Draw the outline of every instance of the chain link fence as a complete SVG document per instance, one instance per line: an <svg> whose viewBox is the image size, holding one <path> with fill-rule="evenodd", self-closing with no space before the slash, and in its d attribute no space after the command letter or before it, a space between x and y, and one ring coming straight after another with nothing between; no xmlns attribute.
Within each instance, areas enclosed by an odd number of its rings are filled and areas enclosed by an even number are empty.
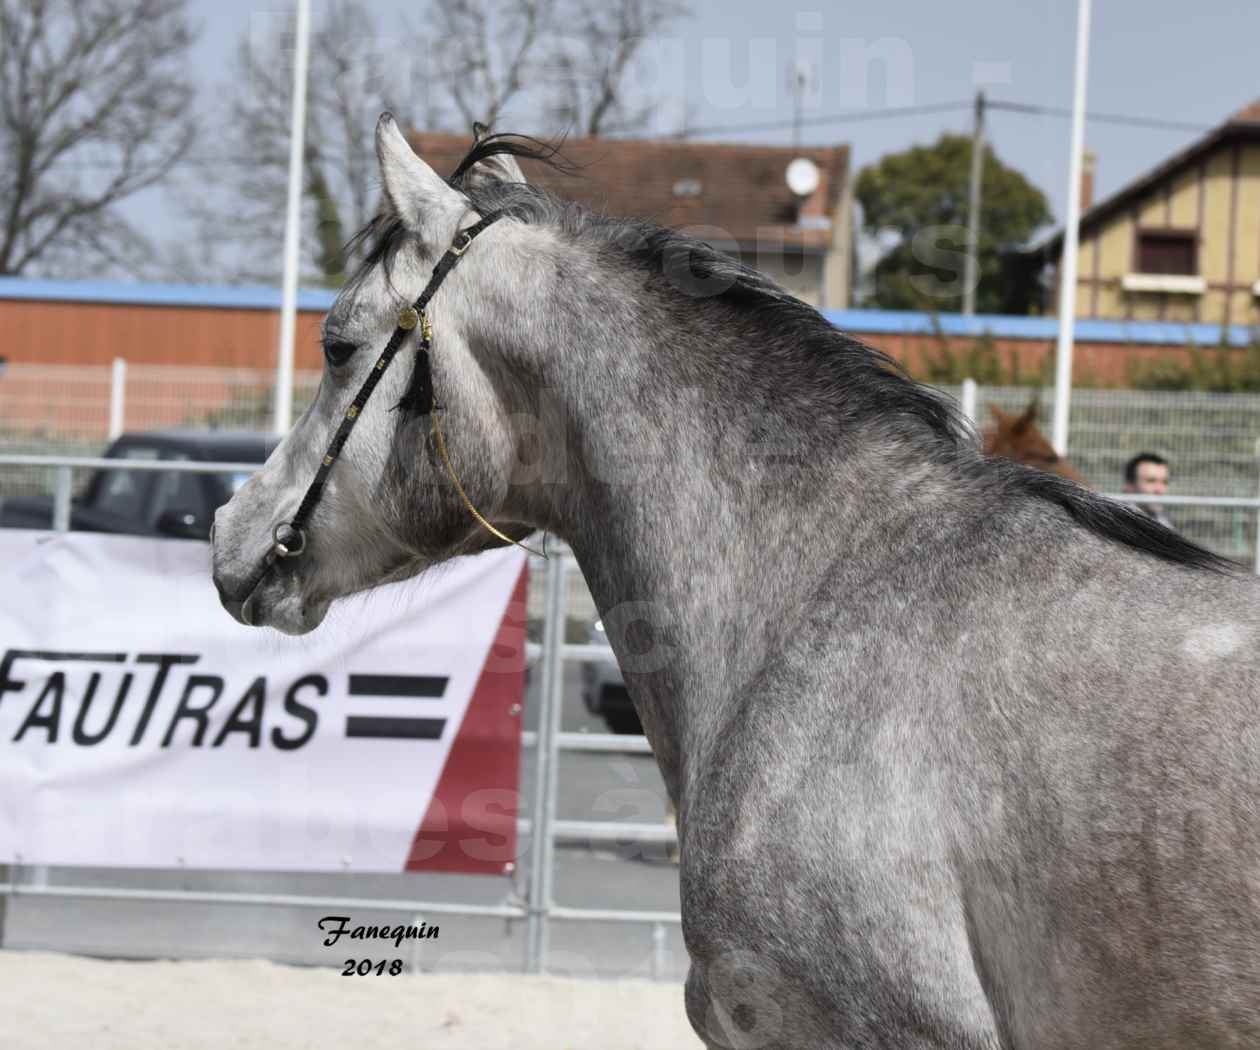
<svg viewBox="0 0 1260 1050"><path fill-rule="evenodd" d="M1225 394L1106 389L1075 389L1071 396L1068 459L1094 490L1117 493L1123 488L1125 463L1138 452L1154 452L1170 463L1170 492L1177 495L1256 498L1260 490L1260 394ZM1226 557L1251 562L1256 546L1256 514L1250 508L1167 506L1168 516L1185 536ZM1018 414L1039 396L1027 387L977 387L976 423L983 430L992 424L991 405ZM1039 395L1041 427L1048 438L1054 391L1048 389ZM945 392L960 399L960 387L948 387Z"/></svg>
<svg viewBox="0 0 1260 1050"><path fill-rule="evenodd" d="M175 366L86 367L11 364L0 376L0 453L95 455L110 441L112 427L135 431L180 427L262 431L271 428L273 371ZM1124 463L1136 452L1152 451L1170 460L1173 492L1179 495L1253 497L1260 493L1260 394L1223 394L1078 388L1072 396L1069 458L1090 485L1099 491L1116 492L1122 488ZM1183 534L1226 556L1250 561L1256 542L1255 513L1246 508L1169 507L1169 514ZM1018 413L1039 395L1046 432L1054 394L1021 387L978 387L976 421L982 429L991 423L990 405ZM52 492L52 471L40 468L0 468L0 497ZM299 415L316 395L321 372L307 369L295 375L294 416ZM943 387L952 397L961 398L960 387Z"/></svg>
<svg viewBox="0 0 1260 1050"><path fill-rule="evenodd" d="M272 424L274 372L269 370L173 366L83 367L79 366L9 364L0 375L0 454L98 456L118 432L183 428L252 431L270 431ZM20 495L52 495L55 471L45 467L0 466L0 499ZM295 373L293 405L294 419L313 401L321 378L320 370L302 370ZM90 475L80 471L75 480L80 487Z"/></svg>

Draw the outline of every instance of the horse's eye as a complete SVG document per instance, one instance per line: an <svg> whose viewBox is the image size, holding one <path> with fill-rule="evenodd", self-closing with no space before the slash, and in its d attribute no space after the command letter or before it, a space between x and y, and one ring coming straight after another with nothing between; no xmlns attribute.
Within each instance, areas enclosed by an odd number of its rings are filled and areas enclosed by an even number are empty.
<svg viewBox="0 0 1260 1050"><path fill-rule="evenodd" d="M338 367L345 364L357 349L355 344L347 342L334 340L324 343L324 350L325 358L331 366Z"/></svg>

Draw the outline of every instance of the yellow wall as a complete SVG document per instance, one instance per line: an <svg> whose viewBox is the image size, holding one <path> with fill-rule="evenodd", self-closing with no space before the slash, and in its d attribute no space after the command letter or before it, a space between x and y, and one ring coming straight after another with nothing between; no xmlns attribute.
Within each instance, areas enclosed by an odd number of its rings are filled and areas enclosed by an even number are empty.
<svg viewBox="0 0 1260 1050"><path fill-rule="evenodd" d="M1198 227L1199 190L1198 167L1183 173L1173 180L1171 196L1171 226L1177 228L1194 228Z"/></svg>
<svg viewBox="0 0 1260 1050"><path fill-rule="evenodd" d="M1079 318L1101 317L1108 318L1122 318L1126 316L1126 309L1119 286L1119 278L1131 269L1130 258L1132 251L1132 223L1128 214L1121 214L1111 219L1082 238L1078 267L1079 281L1076 314ZM1092 280L1095 274L1095 252L1098 256L1097 273L1102 283L1098 296L1097 310L1095 312Z"/></svg>
<svg viewBox="0 0 1260 1050"><path fill-rule="evenodd" d="M1225 316L1226 301L1227 298L1223 290L1210 288L1200 299L1200 316L1202 320L1218 322Z"/></svg>
<svg viewBox="0 0 1260 1050"><path fill-rule="evenodd" d="M1102 248L1100 263L1100 276L1104 278L1116 278L1131 269L1136 263L1131 259L1133 248L1133 228L1128 216L1119 216L1105 226L1100 233Z"/></svg>
<svg viewBox="0 0 1260 1050"><path fill-rule="evenodd" d="M1252 285L1260 276L1260 145L1248 144L1243 148L1240 159L1240 176L1237 207L1237 235L1235 241L1234 272L1236 281L1244 281Z"/></svg>
<svg viewBox="0 0 1260 1050"><path fill-rule="evenodd" d="M1166 217L1165 195L1163 187L1159 187L1137 205L1139 225L1142 228L1163 228L1167 226Z"/></svg>
<svg viewBox="0 0 1260 1050"><path fill-rule="evenodd" d="M1106 318L1120 318L1125 316L1125 307L1121 291L1115 281L1101 287L1098 299L1098 310L1096 315L1090 315Z"/></svg>
<svg viewBox="0 0 1260 1050"><path fill-rule="evenodd" d="M1094 258L1097 242L1097 236L1087 236L1081 238L1078 247L1078 261L1077 265L1078 279L1088 279L1094 272Z"/></svg>
<svg viewBox="0 0 1260 1050"><path fill-rule="evenodd" d="M1210 283L1225 282L1228 272L1227 251L1230 219L1232 154L1228 148L1208 158L1206 167L1207 181L1205 193L1205 209L1202 241L1200 247L1200 272Z"/></svg>

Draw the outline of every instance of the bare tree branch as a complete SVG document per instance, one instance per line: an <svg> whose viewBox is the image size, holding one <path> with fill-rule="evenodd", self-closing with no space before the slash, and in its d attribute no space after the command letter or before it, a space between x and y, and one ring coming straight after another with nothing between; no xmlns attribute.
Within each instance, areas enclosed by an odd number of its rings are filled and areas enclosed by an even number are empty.
<svg viewBox="0 0 1260 1050"><path fill-rule="evenodd" d="M357 229L369 222L378 202L373 146L374 124L382 109L397 109L389 76L398 74L396 39L377 38L369 6L356 0L342 0L326 7L323 19L312 31L304 142L304 186L301 259L304 279L336 286L354 260L343 259L342 248ZM277 15L273 33L241 39L226 99L223 172L215 195L204 195L197 184L183 194L204 239L216 242L202 257L197 277L271 282L279 278L287 193L293 66L292 16ZM186 275L191 261L185 256L180 268Z"/></svg>
<svg viewBox="0 0 1260 1050"><path fill-rule="evenodd" d="M465 127L478 120L494 127L510 104L524 96L542 57L542 39L554 31L557 0L432 0L432 17L438 33L439 76Z"/></svg>
<svg viewBox="0 0 1260 1050"><path fill-rule="evenodd" d="M560 17L566 29L549 56L549 64L555 72L548 109L552 121L588 136L640 130L646 126L657 105L656 99L639 99L634 107L624 93L625 78L646 41L664 32L673 22L690 14L688 6L679 0L569 0Z"/></svg>
<svg viewBox="0 0 1260 1050"><path fill-rule="evenodd" d="M340 247L375 213L379 195L371 137L380 110L391 109L404 120L413 90L424 125L468 128L475 120L494 126L512 118L520 130L546 132L568 123L592 134L644 126L656 100L624 98L625 80L645 41L686 11L679 3L656 0L430 0L425 30L379 38L368 5L358 0L334 0L313 33L305 140L302 257L304 279L336 285L356 260L340 258ZM199 181L186 192L185 210L196 216L204 246L199 256L175 253L170 259L185 277L275 281L279 276L285 216L292 70L291 16L278 15L274 34L242 40L225 101L222 173L213 188ZM414 69L398 56L424 55ZM407 83L411 72L423 75L429 83ZM568 32L570 46L558 49L555 40Z"/></svg>
<svg viewBox="0 0 1260 1050"><path fill-rule="evenodd" d="M192 36L183 0L0 0L0 219L0 274L15 274L73 258L82 270L96 263L116 266L145 258L149 239L118 214L118 204L164 179L188 152L197 131L189 113L194 91L185 73ZM98 231L109 230L109 244Z"/></svg>

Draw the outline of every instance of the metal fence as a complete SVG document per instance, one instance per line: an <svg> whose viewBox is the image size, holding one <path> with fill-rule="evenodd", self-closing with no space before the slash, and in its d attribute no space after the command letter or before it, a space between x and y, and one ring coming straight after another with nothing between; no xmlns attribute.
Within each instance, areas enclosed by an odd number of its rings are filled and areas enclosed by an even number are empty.
<svg viewBox="0 0 1260 1050"><path fill-rule="evenodd" d="M543 576L542 642L528 645L527 658L543 674L538 732L524 734L523 745L535 753L535 777L528 819L520 819L517 830L531 843L522 896L513 891L496 904L468 904L446 901L408 900L382 896L327 896L290 893L240 893L214 887L198 890L73 884L73 869L69 869L70 881L50 880L48 868L23 866L17 857L6 878L0 874L0 894L48 898L76 898L118 901L161 901L185 905L240 905L292 909L355 909L404 913L418 923L444 914L525 921L527 930L523 963L526 972L546 972L552 922L607 922L641 925L650 931L652 976L666 976L666 928L682 923L678 912L568 906L554 899L555 848L558 843L635 843L676 844L676 831L664 824L617 821L571 821L557 818L560 754L569 751L633 754L651 753L644 737L561 732L565 661L615 660L610 650L597 646L565 643L565 627L571 596L570 579L577 571L577 562L562 544L553 544L551 558L531 560L531 567ZM0 455L0 468L19 464L47 471L56 480L55 528L68 529L72 470L99 467L103 461ZM141 461L122 464L109 460L111 466L125 469L200 472L255 471L256 465ZM1252 515L1260 508L1260 498L1179 497L1171 501L1181 507L1211 505ZM3 914L0 910L0 945L3 941ZM419 967L419 957L412 955L411 968Z"/></svg>
<svg viewBox="0 0 1260 1050"><path fill-rule="evenodd" d="M1153 452L1170 461L1171 491L1184 497L1220 497L1244 501L1260 494L1260 394L1224 394L1106 389L1075 389L1071 396L1068 458L1091 487L1107 493L1122 489L1124 464L1138 452ZM1251 561L1256 553L1256 513L1245 505L1215 506L1209 501L1184 503L1165 500L1173 524L1185 536L1218 553L1237 560ZM991 405L1009 412L1021 412L1038 398L1038 392L1025 387L977 387L975 393L975 420L981 429L991 424ZM1039 397L1044 432L1048 435L1054 393L1047 391ZM947 387L945 392L963 401L962 387Z"/></svg>
<svg viewBox="0 0 1260 1050"><path fill-rule="evenodd" d="M527 646L527 659L543 673L538 731L523 734L523 746L537 753L530 817L518 820L518 833L531 843L523 899L513 892L494 905L399 899L383 897L321 896L286 893L241 893L211 888L206 890L137 888L120 885L81 885L51 879L48 867L24 865L15 857L6 878L0 875L0 895L14 896L252 906L297 909L355 909L405 913L416 924L444 914L523 920L527 924L524 969L535 974L546 970L551 922L615 922L646 926L650 932L652 976L666 977L666 928L682 923L678 912L572 907L554 901L555 846L559 843L636 843L677 844L676 830L664 824L617 821L565 821L557 818L559 755L566 751L636 754L651 753L646 738L606 734L562 733L560 717L563 695L563 664L567 661L616 660L609 649L564 642L570 576L577 570L576 560L563 544L552 542L548 559L531 558L531 568L544 578L542 643ZM192 472L255 472L257 465L180 462L118 462L86 459L0 455L0 466L36 466L55 477L54 527L68 529L72 471L107 465L123 469ZM3 942L3 915L0 911L0 946ZM418 956L412 955L412 969L419 965Z"/></svg>
<svg viewBox="0 0 1260 1050"><path fill-rule="evenodd" d="M129 366L118 360L113 368L10 364L0 376L0 453L94 455L117 433L179 426L241 430L265 430L271 427L273 371L172 366ZM1080 388L1072 393L1069 457L1091 486L1101 491L1119 491L1125 461L1140 450L1163 455L1171 463L1173 491L1179 495L1248 498L1260 494L1260 394L1221 394ZM1250 561L1256 552L1256 515L1246 507L1196 504L1172 506L1171 517L1182 534L1227 557ZM1026 387L976 387L974 417L981 429L990 423L990 406L1021 412L1039 393ZM0 467L0 496L53 492L52 472L38 467ZM310 369L295 376L294 409L299 414L317 393L321 372ZM1053 394L1041 393L1042 418L1048 420ZM961 387L945 387L944 391L961 400Z"/></svg>
<svg viewBox="0 0 1260 1050"><path fill-rule="evenodd" d="M0 374L0 454L88 456L99 454L106 443L123 432L178 428L266 431L272 427L273 371L233 368L131 365L118 358L111 367L95 366L8 364ZM11 464L0 468L0 496L51 494L55 483L50 470ZM295 373L293 406L296 418L314 398L321 378L320 370L302 370Z"/></svg>

